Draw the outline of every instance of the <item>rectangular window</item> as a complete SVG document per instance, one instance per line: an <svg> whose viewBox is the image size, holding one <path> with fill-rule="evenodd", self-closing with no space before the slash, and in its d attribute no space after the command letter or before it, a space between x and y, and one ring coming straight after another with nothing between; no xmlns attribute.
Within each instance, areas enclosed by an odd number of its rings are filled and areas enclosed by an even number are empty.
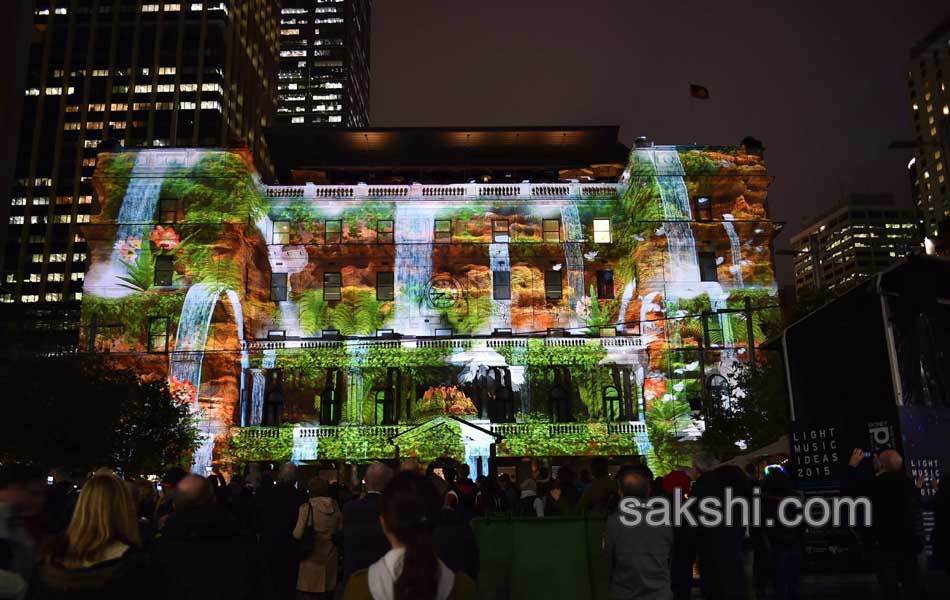
<svg viewBox="0 0 950 600"><path fill-rule="evenodd" d="M271 273L270 296L272 301L283 302L287 300L288 292L287 288L288 282L288 273Z"/></svg>
<svg viewBox="0 0 950 600"><path fill-rule="evenodd" d="M560 219L543 219L543 242L561 242L561 223Z"/></svg>
<svg viewBox="0 0 950 600"><path fill-rule="evenodd" d="M492 219L492 241L495 243L509 243L509 223L507 219Z"/></svg>
<svg viewBox="0 0 950 600"><path fill-rule="evenodd" d="M338 220L329 220L325 222L325 244L340 244L342 241L342 221Z"/></svg>
<svg viewBox="0 0 950 600"><path fill-rule="evenodd" d="M562 297L562 279L560 271L546 271L544 275L545 295L546 299L551 300L560 300Z"/></svg>
<svg viewBox="0 0 950 600"><path fill-rule="evenodd" d="M705 313L706 325L706 337L705 342L707 347L722 345L716 340L722 340L722 333L723 328L722 323L722 318L728 318L728 315L718 313Z"/></svg>
<svg viewBox="0 0 950 600"><path fill-rule="evenodd" d="M169 332L169 319L166 317L154 317L150 319L149 326L148 352L168 352Z"/></svg>
<svg viewBox="0 0 950 600"><path fill-rule="evenodd" d="M695 204L695 210L696 214L695 217L697 221L712 221L712 204L709 197L697 197Z"/></svg>
<svg viewBox="0 0 950 600"><path fill-rule="evenodd" d="M701 281L708 282L716 282L718 279L715 254L711 252L698 252L698 258Z"/></svg>
<svg viewBox="0 0 950 600"><path fill-rule="evenodd" d="M173 256L159 255L155 260L155 272L154 285L159 287L164 286L170 286L173 284L174 272Z"/></svg>
<svg viewBox="0 0 950 600"><path fill-rule="evenodd" d="M394 244L394 222L391 220L377 220L377 244Z"/></svg>
<svg viewBox="0 0 950 600"><path fill-rule="evenodd" d="M437 220L434 221L434 239L435 243L452 243L452 220Z"/></svg>
<svg viewBox="0 0 950 600"><path fill-rule="evenodd" d="M614 299L614 278L611 270L602 270L597 272L597 295L598 299Z"/></svg>
<svg viewBox="0 0 950 600"><path fill-rule="evenodd" d="M273 230L272 243L276 245L286 245L290 244L290 221L275 221Z"/></svg>
<svg viewBox="0 0 950 600"><path fill-rule="evenodd" d="M376 289L376 296L378 301L390 301L394 300L394 272L377 272Z"/></svg>
<svg viewBox="0 0 950 600"><path fill-rule="evenodd" d="M611 243L611 225L609 219L593 219L593 235L595 243Z"/></svg>
<svg viewBox="0 0 950 600"><path fill-rule="evenodd" d="M492 271L493 299L498 300L511 300L510 271Z"/></svg>
<svg viewBox="0 0 950 600"><path fill-rule="evenodd" d="M161 198L159 205L159 223L175 223L177 220L177 201L173 198Z"/></svg>
<svg viewBox="0 0 950 600"><path fill-rule="evenodd" d="M323 279L323 296L325 301L337 301L342 299L342 277L340 272L325 272Z"/></svg>

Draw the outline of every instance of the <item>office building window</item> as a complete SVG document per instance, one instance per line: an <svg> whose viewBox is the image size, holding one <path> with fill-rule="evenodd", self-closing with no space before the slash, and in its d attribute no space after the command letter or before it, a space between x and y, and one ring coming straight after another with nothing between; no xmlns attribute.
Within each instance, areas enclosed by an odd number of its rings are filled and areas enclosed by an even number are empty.
<svg viewBox="0 0 950 600"><path fill-rule="evenodd" d="M276 245L285 245L290 244L290 221L275 221L273 230L272 243Z"/></svg>
<svg viewBox="0 0 950 600"><path fill-rule="evenodd" d="M325 244L340 244L342 241L342 221L338 220L329 220L325 222Z"/></svg>
<svg viewBox="0 0 950 600"><path fill-rule="evenodd" d="M695 203L696 221L708 221L712 220L712 203L708 197L698 197Z"/></svg>
<svg viewBox="0 0 950 600"><path fill-rule="evenodd" d="M495 243L509 243L509 221L506 219L492 219L492 241Z"/></svg>
<svg viewBox="0 0 950 600"><path fill-rule="evenodd" d="M177 201L173 198L161 198L159 204L159 223L175 223L177 220Z"/></svg>
<svg viewBox="0 0 950 600"><path fill-rule="evenodd" d="M376 281L376 296L378 301L390 301L394 300L394 272L377 272Z"/></svg>
<svg viewBox="0 0 950 600"><path fill-rule="evenodd" d="M561 242L561 223L560 219L543 219L543 242Z"/></svg>
<svg viewBox="0 0 950 600"><path fill-rule="evenodd" d="M611 243L611 225L609 219L593 219L593 234L595 243Z"/></svg>
<svg viewBox="0 0 950 600"><path fill-rule="evenodd" d="M174 277L174 271L173 256L161 255L155 258L154 286L172 286Z"/></svg>
<svg viewBox="0 0 950 600"><path fill-rule="evenodd" d="M611 270L602 270L597 272L597 286L596 290L598 299L610 299L614 298L614 278Z"/></svg>
<svg viewBox="0 0 950 600"><path fill-rule="evenodd" d="M377 220L377 244L394 244L394 222L391 220Z"/></svg>
<svg viewBox="0 0 950 600"><path fill-rule="evenodd" d="M272 273L271 275L270 296L272 301L283 302L287 300L288 294L288 273Z"/></svg>
<svg viewBox="0 0 950 600"><path fill-rule="evenodd" d="M323 287L323 296L325 301L337 301L342 299L342 280L341 273L337 272L325 272L323 278L324 282Z"/></svg>
<svg viewBox="0 0 950 600"><path fill-rule="evenodd" d="M498 300L511 300L510 271L492 271L493 299Z"/></svg>
<svg viewBox="0 0 950 600"><path fill-rule="evenodd" d="M452 239L452 220L444 220L438 219L434 221L434 239L435 243L451 243Z"/></svg>
<svg viewBox="0 0 950 600"><path fill-rule="evenodd" d="M168 352L169 334L169 319L166 317L152 317L149 322L148 352Z"/></svg>
<svg viewBox="0 0 950 600"><path fill-rule="evenodd" d="M706 282L714 282L718 281L716 258L714 253L710 252L699 252L697 256L698 258L700 273L700 280Z"/></svg>
<svg viewBox="0 0 950 600"><path fill-rule="evenodd" d="M560 300L562 297L562 279L560 271L555 271L546 271L544 275L545 297L549 300Z"/></svg>

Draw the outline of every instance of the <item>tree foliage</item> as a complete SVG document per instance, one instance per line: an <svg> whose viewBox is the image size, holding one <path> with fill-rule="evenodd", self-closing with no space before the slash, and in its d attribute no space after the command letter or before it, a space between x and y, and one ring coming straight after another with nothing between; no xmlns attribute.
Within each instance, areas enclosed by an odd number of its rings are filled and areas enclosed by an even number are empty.
<svg viewBox="0 0 950 600"><path fill-rule="evenodd" d="M190 405L174 402L164 380L143 381L130 370L112 368L97 357L67 356L68 357L20 359L7 374L9 400L5 418L0 426L0 459L7 458L75 469L89 469L101 466L115 467L131 474L153 474L183 462L197 446L198 432Z"/></svg>

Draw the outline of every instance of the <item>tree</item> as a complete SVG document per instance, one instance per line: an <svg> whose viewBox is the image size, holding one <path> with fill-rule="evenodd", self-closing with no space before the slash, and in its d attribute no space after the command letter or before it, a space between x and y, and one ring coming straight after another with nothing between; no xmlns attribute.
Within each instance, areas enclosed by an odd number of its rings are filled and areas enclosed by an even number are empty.
<svg viewBox="0 0 950 600"><path fill-rule="evenodd" d="M677 399L663 400L657 399L650 403L646 421L648 437L651 445L647 458L651 470L657 475L665 475L682 466L690 464L691 444L680 440L682 432L692 424L691 411L688 404Z"/></svg>
<svg viewBox="0 0 950 600"><path fill-rule="evenodd" d="M742 452L741 443L746 448L753 450L773 442L788 430L787 394L783 366L779 359L762 357L755 366L744 363L736 363L728 378L729 388L722 398L709 398L705 412L706 420L706 430L702 439L703 445L721 459L726 460Z"/></svg>
<svg viewBox="0 0 950 600"><path fill-rule="evenodd" d="M0 420L0 457L74 469L89 469L101 466L117 467L130 474L158 473L170 466L178 464L197 447L198 431L190 406L173 399L164 380L143 381L135 372L107 363L97 356L69 356L50 358L19 358L7 371L7 387L6 418Z"/></svg>

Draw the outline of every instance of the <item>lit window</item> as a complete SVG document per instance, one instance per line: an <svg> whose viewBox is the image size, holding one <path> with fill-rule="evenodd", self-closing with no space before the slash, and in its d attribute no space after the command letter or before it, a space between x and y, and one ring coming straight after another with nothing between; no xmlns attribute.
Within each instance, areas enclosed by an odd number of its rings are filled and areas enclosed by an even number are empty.
<svg viewBox="0 0 950 600"><path fill-rule="evenodd" d="M545 271L544 275L545 297L549 300L560 300L562 297L562 279L560 271L555 271Z"/></svg>
<svg viewBox="0 0 950 600"><path fill-rule="evenodd" d="M290 221L276 221L274 225L272 244L285 245L290 244Z"/></svg>
<svg viewBox="0 0 950 600"><path fill-rule="evenodd" d="M327 301L337 301L342 299L342 280L341 273L337 272L325 272L323 279L323 298Z"/></svg>
<svg viewBox="0 0 950 600"><path fill-rule="evenodd" d="M510 238L509 235L509 223L507 219L492 219L492 241L495 243L508 243Z"/></svg>
<svg viewBox="0 0 950 600"><path fill-rule="evenodd" d="M510 271L492 271L493 300L511 300Z"/></svg>
<svg viewBox="0 0 950 600"><path fill-rule="evenodd" d="M149 322L148 352L168 352L169 332L169 317L152 317Z"/></svg>
<svg viewBox="0 0 950 600"><path fill-rule="evenodd" d="M560 219L543 219L543 242L561 242L561 235L560 228L561 224Z"/></svg>
<svg viewBox="0 0 950 600"><path fill-rule="evenodd" d="M377 220L377 244L394 244L394 224L392 220Z"/></svg>
<svg viewBox="0 0 950 600"><path fill-rule="evenodd" d="M593 219L593 227L594 243L611 243L611 227L609 219Z"/></svg>
<svg viewBox="0 0 950 600"><path fill-rule="evenodd" d="M451 243L452 239L452 220L444 220L438 219L434 221L434 239L435 243Z"/></svg>
<svg viewBox="0 0 950 600"><path fill-rule="evenodd" d="M270 296L272 301L283 302L287 300L288 292L287 288L288 282L288 273L271 273Z"/></svg>
<svg viewBox="0 0 950 600"><path fill-rule="evenodd" d="M336 220L329 220L325 222L325 244L338 244L342 242L342 221Z"/></svg>
<svg viewBox="0 0 950 600"><path fill-rule="evenodd" d="M394 300L394 272L377 272L376 295L378 301L390 301Z"/></svg>

